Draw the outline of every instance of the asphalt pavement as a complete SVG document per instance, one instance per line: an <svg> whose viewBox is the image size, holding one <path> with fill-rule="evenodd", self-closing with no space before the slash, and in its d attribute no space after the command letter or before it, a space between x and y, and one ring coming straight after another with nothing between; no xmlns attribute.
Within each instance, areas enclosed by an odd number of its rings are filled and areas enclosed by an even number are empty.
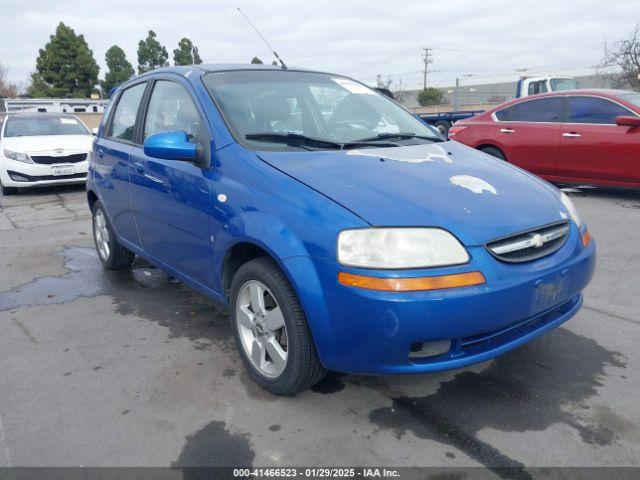
<svg viewBox="0 0 640 480"><path fill-rule="evenodd" d="M487 466L497 476L507 475L498 467L559 466L640 466L640 193L586 188L571 195L598 245L598 266L580 313L561 328L503 357L469 368L437 374L415 376L371 377L331 374L318 386L291 398L279 398L262 391L247 377L233 343L227 318L218 314L207 299L140 260L129 271L103 272L92 243L90 216L82 186L39 190L0 199L0 466L149 466L224 465L296 466L367 465L456 467Z"/></svg>

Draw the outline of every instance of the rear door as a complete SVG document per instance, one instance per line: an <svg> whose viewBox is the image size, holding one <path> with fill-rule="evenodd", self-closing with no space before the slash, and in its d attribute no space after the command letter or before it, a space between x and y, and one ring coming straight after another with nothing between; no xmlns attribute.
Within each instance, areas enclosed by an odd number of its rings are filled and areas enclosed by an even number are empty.
<svg viewBox="0 0 640 480"><path fill-rule="evenodd" d="M135 130L136 120L139 116L141 103L148 82L142 82L125 89L120 93L108 120L103 134L96 139L93 151L94 175L96 186L109 218L119 236L139 247L140 242L130 205L130 192L129 188L130 172L130 154L135 145Z"/></svg>
<svg viewBox="0 0 640 480"><path fill-rule="evenodd" d="M526 100L510 106L504 121L497 117L496 141L509 162L541 176L555 174L557 161L564 101L563 97L557 96L537 99Z"/></svg>
<svg viewBox="0 0 640 480"><path fill-rule="evenodd" d="M569 180L597 182L640 182L640 129L616 125L616 116L635 116L636 114L622 105L604 97L581 95L568 96L567 111L567 121L562 126L561 141L558 165L558 176Z"/></svg>
<svg viewBox="0 0 640 480"><path fill-rule="evenodd" d="M209 225L212 206L209 180L201 167L191 162L153 158L145 155L142 145L137 145L131 151L132 205L144 251L158 260L197 281L208 286L212 286L212 246L209 234ZM192 142L202 145L209 156L210 135L201 111L191 94L189 85L180 78L162 77L153 83L146 109L146 115L141 117L140 128L141 144L148 135L164 131L183 130L190 136Z"/></svg>

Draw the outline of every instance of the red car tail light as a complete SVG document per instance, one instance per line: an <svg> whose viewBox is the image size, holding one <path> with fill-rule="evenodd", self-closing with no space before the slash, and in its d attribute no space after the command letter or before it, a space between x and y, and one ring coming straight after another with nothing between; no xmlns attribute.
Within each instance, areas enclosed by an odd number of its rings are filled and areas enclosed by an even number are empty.
<svg viewBox="0 0 640 480"><path fill-rule="evenodd" d="M448 133L448 137L451 138L455 137L456 135L457 134L464 130L468 128L468 126L455 126L455 125L450 128Z"/></svg>

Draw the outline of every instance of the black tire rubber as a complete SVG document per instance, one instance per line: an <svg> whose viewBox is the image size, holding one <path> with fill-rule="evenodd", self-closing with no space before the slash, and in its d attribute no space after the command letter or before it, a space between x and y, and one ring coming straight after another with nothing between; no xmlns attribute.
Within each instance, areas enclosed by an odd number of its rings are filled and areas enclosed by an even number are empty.
<svg viewBox="0 0 640 480"><path fill-rule="evenodd" d="M444 136L448 138L448 134L449 130L452 126L450 122L443 120L441 120L434 123L434 127L436 127L440 132Z"/></svg>
<svg viewBox="0 0 640 480"><path fill-rule="evenodd" d="M490 147L486 147L479 149L483 152L487 154L502 160L506 161L506 157L503 152L499 149L498 148L489 146Z"/></svg>
<svg viewBox="0 0 640 480"><path fill-rule="evenodd" d="M250 375L256 383L266 390L276 395L289 396L312 386L324 378L327 372L321 364L305 315L295 292L285 275L276 263L268 257L260 257L243 264L235 275L232 282L230 300L230 319L234 338L241 357ZM266 285L275 298L283 313L287 330L288 346L288 353L287 364L283 373L275 379L270 379L263 376L254 368L246 354L239 338L238 328L236 320L236 305L239 292L242 286L249 280L257 280Z"/></svg>
<svg viewBox="0 0 640 480"><path fill-rule="evenodd" d="M6 196L14 195L18 193L18 188L16 187L7 187L3 185L1 185L1 190L3 195Z"/></svg>
<svg viewBox="0 0 640 480"><path fill-rule="evenodd" d="M94 243L96 243L95 226L93 219L98 209L102 210L105 219L107 223L107 228L109 232L109 258L104 260L98 252L98 257L106 270L119 270L129 268L132 264L135 258L135 254L118 243L117 241L108 217L100 201L96 201L92 209L92 228L94 239ZM96 252L97 250L97 243L96 245Z"/></svg>

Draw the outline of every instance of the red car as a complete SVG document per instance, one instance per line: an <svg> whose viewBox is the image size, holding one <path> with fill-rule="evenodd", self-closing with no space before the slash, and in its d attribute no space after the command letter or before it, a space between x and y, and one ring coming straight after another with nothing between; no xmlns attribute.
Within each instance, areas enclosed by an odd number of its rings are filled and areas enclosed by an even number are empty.
<svg viewBox="0 0 640 480"><path fill-rule="evenodd" d="M449 131L449 138L478 149L514 164L553 182L588 184L606 186L640 187L640 93L620 90L575 90L530 96L505 103L474 117L457 122Z"/></svg>

